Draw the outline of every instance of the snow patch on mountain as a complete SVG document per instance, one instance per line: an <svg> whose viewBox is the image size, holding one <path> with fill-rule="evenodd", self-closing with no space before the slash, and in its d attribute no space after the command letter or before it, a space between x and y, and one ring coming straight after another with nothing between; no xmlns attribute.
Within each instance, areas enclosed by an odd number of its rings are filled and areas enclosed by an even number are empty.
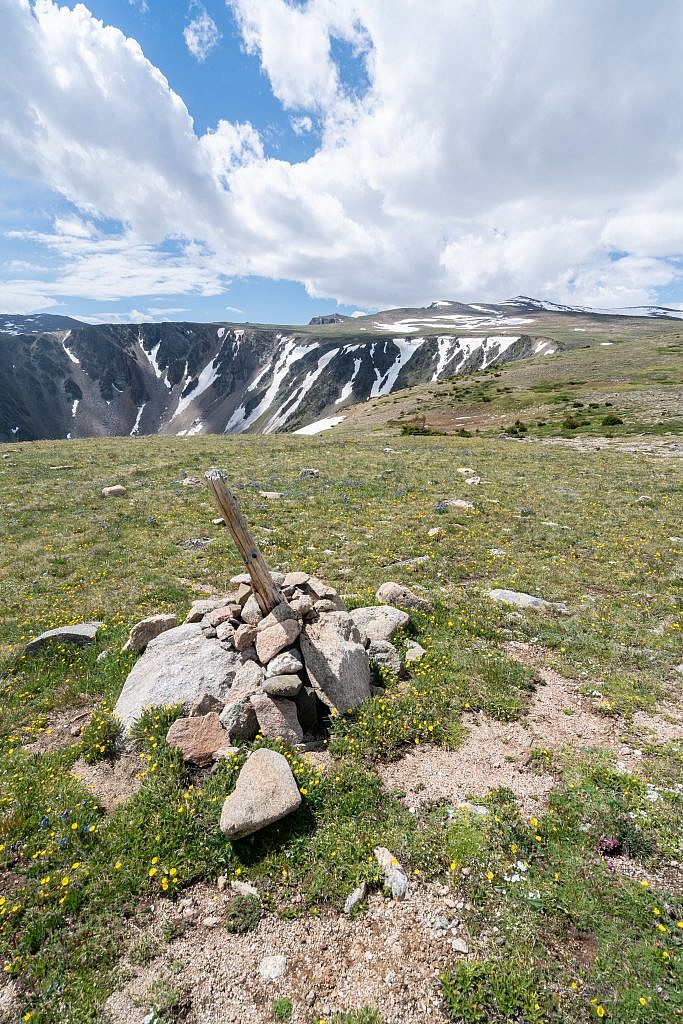
<svg viewBox="0 0 683 1024"><path fill-rule="evenodd" d="M219 373L217 365L217 358L213 358L204 368L199 375L196 383L189 393L183 395L180 399L177 407L171 418L171 421L183 412L190 404L201 396L215 381L218 377Z"/></svg>
<svg viewBox="0 0 683 1024"><path fill-rule="evenodd" d="M321 356L315 368L308 372L300 386L280 407L269 421L264 429L265 434L271 433L286 423L294 414L325 368L339 352L339 348L333 348Z"/></svg>
<svg viewBox="0 0 683 1024"><path fill-rule="evenodd" d="M362 358L354 358L354 369L351 378L343 386L339 396L335 403L336 405L340 404L353 395L353 384L357 377L362 363Z"/></svg>
<svg viewBox="0 0 683 1024"><path fill-rule="evenodd" d="M399 354L389 369L383 375L379 369L375 368L376 379L370 393L370 397L379 397L391 392L401 369L405 366L424 343L424 338L411 339L401 338L393 338L392 343L398 350Z"/></svg>
<svg viewBox="0 0 683 1024"><path fill-rule="evenodd" d="M270 406L275 399L282 383L293 365L310 351L318 347L317 343L310 345L298 345L295 338L283 336L281 340L284 344L273 370L271 383L261 399L250 413L246 413L246 407L243 403L233 414L225 428L225 433L239 433L249 428ZM267 365L254 383L246 391L251 391L271 366Z"/></svg>
<svg viewBox="0 0 683 1024"><path fill-rule="evenodd" d="M293 434L300 435L313 435L329 429L341 423L346 417L342 415L329 417L320 420L293 431Z"/></svg>
<svg viewBox="0 0 683 1024"><path fill-rule="evenodd" d="M66 342L72 332L69 330L62 340L62 346L65 353L72 363L76 365L80 365L80 361L72 351L67 347Z"/></svg>
<svg viewBox="0 0 683 1024"><path fill-rule="evenodd" d="M138 435L139 431L139 426L142 414L145 407L147 403L142 403L142 405L138 408L135 422L130 432L130 436L134 436Z"/></svg>

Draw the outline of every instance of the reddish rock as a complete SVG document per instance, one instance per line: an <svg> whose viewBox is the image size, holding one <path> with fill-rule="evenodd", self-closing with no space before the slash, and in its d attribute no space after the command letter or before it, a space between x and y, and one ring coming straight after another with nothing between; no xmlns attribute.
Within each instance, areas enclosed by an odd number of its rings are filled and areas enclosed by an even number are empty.
<svg viewBox="0 0 683 1024"><path fill-rule="evenodd" d="M259 660L263 665L267 665L270 661L286 648L292 645L301 632L301 625L297 619L287 619L258 632L256 640L256 649Z"/></svg>
<svg viewBox="0 0 683 1024"><path fill-rule="evenodd" d="M308 582L310 576L308 573L300 571L293 571L286 574L284 580L284 586L291 587L300 586Z"/></svg>
<svg viewBox="0 0 683 1024"><path fill-rule="evenodd" d="M230 605L225 605L214 610L207 614L202 621L202 625L207 625L215 628L227 621L232 617L233 613Z"/></svg>
<svg viewBox="0 0 683 1024"><path fill-rule="evenodd" d="M229 738L220 721L219 715L215 711L199 717L178 718L171 726L165 739L169 745L180 749L186 761L202 767L212 762L215 752L229 745Z"/></svg>
<svg viewBox="0 0 683 1024"><path fill-rule="evenodd" d="M255 625L243 624L236 629L234 641L236 650L241 652L246 650L253 645L257 635L257 630Z"/></svg>

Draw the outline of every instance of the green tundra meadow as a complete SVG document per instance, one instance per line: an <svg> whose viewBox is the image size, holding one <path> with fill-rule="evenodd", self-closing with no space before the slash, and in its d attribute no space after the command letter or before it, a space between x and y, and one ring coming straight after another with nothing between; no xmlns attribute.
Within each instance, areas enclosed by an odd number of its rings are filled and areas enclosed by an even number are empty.
<svg viewBox="0 0 683 1024"><path fill-rule="evenodd" d="M444 1011L454 1022L588 1022L603 1018L625 1024L671 1024L683 1015L682 763L681 729L683 548L680 458L653 433L630 452L617 440L590 450L575 445L571 428L556 444L499 438L497 429L469 436L403 433L387 423L365 431L340 428L315 437L276 436L107 438L5 445L0 464L0 687L0 958L18 1019L36 1024L104 1021L104 1002L120 982L122 963L165 955L139 933L153 901L178 901L199 882L213 884L221 876L255 883L262 899L239 897L222 926L236 931L256 927L262 914L291 919L340 913L347 894L362 881L382 889L373 846L388 846L416 886L445 885L466 902L470 954L454 960L439 982ZM214 466L224 470L272 570L310 570L337 588L351 607L372 603L378 584L397 579L431 598L434 613L413 612L398 646L414 638L428 651L406 684L378 668L387 691L331 725L327 771L282 744L304 799L300 811L247 841L228 843L218 827L220 805L235 784L246 750L207 774L190 770L164 736L179 707L148 712L136 732L139 789L114 810L106 810L70 770L79 758L96 765L118 756L112 706L137 655L120 653L132 623L164 610L184 618L192 600L228 585L242 565L203 487L183 487L182 480ZM495 787L477 801L488 813L455 813L441 800L410 812L397 792L382 787L381 768L420 746L458 751L475 711L496 722L522 722L540 682L537 669L511 657L511 645L533 645L547 667L571 682L592 714L606 720L620 742L641 752L624 767L617 751L577 742L531 749L526 772L550 772L554 785L542 814L527 818L509 788ZM86 620L104 621L96 645L23 654L23 644L45 629ZM182 965L148 997L149 1021L183 1017ZM567 604L568 614L539 613L493 602L485 592L499 586ZM271 1019L322 1023L322 1017L275 991ZM335 1016L335 1024L381 1024L381 1006L366 1005ZM81 733L51 744L55 723L84 709ZM119 482L127 495L105 500L101 488ZM470 468L481 482L469 486L457 468ZM299 477L306 466L320 470L317 478Z"/></svg>

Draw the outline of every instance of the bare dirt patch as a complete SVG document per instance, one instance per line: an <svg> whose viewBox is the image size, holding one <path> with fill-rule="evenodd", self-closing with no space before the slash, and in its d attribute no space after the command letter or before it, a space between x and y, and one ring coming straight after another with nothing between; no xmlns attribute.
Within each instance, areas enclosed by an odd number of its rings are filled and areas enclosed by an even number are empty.
<svg viewBox="0 0 683 1024"><path fill-rule="evenodd" d="M142 779L138 777L142 770L141 760L134 754L124 754L115 761L104 761L89 765L82 757L73 765L72 774L82 782L106 812L111 812L122 802L137 792L142 783Z"/></svg>
<svg viewBox="0 0 683 1024"><path fill-rule="evenodd" d="M418 1020L444 1024L448 1019L441 1007L439 974L459 957L452 944L464 935L453 895L429 886L411 889L405 902L391 902L379 894L371 894L367 913L355 919L332 912L285 921L269 913L252 933L237 935L227 932L222 922L212 928L201 923L208 917L220 918L230 897L199 885L191 893L197 919L181 937L166 945L159 937L160 956L144 967L126 963L127 982L105 1004L113 1024L140 1024L150 1008L149 987L162 976L181 994L188 1024L266 1024L272 1021L271 1001L284 996L293 1002L293 1024L308 1024L313 1016L328 1019L333 1012L375 1005L386 1024L415 1024ZM287 957L287 971L280 981L265 981L258 975L261 958L279 954ZM158 904L150 934L158 938L173 919L179 917L178 906L165 901ZM437 931L433 925L438 915L449 919L449 928Z"/></svg>
<svg viewBox="0 0 683 1024"><path fill-rule="evenodd" d="M636 712L633 717L632 728L633 733L641 740L650 743L663 744L677 740L683 740L683 709L671 703L663 703L658 706L657 714L651 715L644 712Z"/></svg>
<svg viewBox="0 0 683 1024"><path fill-rule="evenodd" d="M90 704L84 706L53 713L46 726L37 731L35 738L31 743L24 746L25 751L36 754L48 754L71 746L78 742L78 736L89 720L95 706Z"/></svg>
<svg viewBox="0 0 683 1024"><path fill-rule="evenodd" d="M517 722L499 722L482 713L464 714L462 721L469 731L465 742L456 751L447 751L426 745L413 749L397 762L379 767L378 771L385 786L403 791L408 806L419 806L440 800L456 803L467 799L484 797L492 788L505 787L514 791L522 813L528 817L541 812L554 783L553 775L529 766L531 748L555 749L566 745L618 749L621 756L629 757L630 749L622 747L612 720L593 712L578 691L576 683L547 668L538 668L538 683L524 720ZM507 653L523 664L536 666L542 655L542 649L525 643L507 646Z"/></svg>

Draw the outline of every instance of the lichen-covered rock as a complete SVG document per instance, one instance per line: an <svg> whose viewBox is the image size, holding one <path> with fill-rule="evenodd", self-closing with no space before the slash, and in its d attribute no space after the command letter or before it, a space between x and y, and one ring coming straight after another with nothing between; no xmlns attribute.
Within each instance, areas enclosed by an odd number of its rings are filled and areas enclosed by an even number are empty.
<svg viewBox="0 0 683 1024"><path fill-rule="evenodd" d="M250 755L240 773L234 790L225 800L221 811L220 828L228 839L234 840L250 835L296 811L301 803L301 795L287 760L282 754L265 748L259 748Z"/></svg>
<svg viewBox="0 0 683 1024"><path fill-rule="evenodd" d="M376 594L376 599L380 604L408 608L425 612L433 611L433 606L431 602L403 585L395 582L386 582L380 586Z"/></svg>
<svg viewBox="0 0 683 1024"><path fill-rule="evenodd" d="M369 659L386 668L395 674L399 674L401 667L401 660L399 652L396 648L390 641L378 640L371 640L367 650Z"/></svg>

